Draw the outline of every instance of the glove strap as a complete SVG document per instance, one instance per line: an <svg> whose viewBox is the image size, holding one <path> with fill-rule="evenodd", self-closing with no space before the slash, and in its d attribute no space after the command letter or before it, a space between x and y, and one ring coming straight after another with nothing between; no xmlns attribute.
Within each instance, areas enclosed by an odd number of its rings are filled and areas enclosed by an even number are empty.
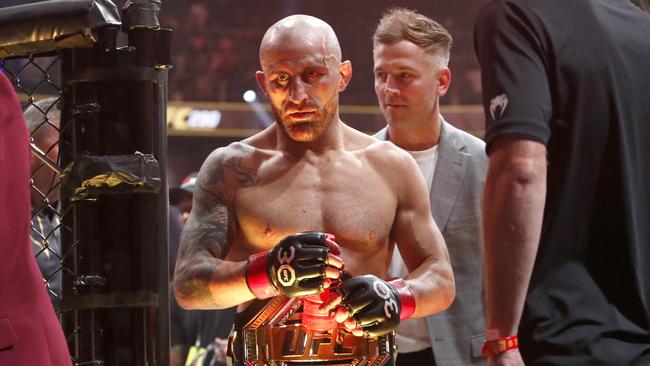
<svg viewBox="0 0 650 366"><path fill-rule="evenodd" d="M246 267L246 282L250 291L254 294L257 299L266 299L272 297L277 296L279 293L270 282L266 270L268 253L267 251L251 255L248 259Z"/></svg>
<svg viewBox="0 0 650 366"><path fill-rule="evenodd" d="M413 294L408 287L407 283L403 279L399 278L389 279L388 283L394 287L398 292L400 299L401 303L400 320L404 320L411 317L415 310L415 298Z"/></svg>

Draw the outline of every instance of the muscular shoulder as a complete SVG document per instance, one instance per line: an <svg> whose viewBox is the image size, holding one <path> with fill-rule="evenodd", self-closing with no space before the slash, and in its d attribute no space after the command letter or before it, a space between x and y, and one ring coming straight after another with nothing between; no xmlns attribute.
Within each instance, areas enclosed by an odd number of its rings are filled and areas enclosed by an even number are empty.
<svg viewBox="0 0 650 366"><path fill-rule="evenodd" d="M367 162L381 178L392 190L398 203L398 210L401 212L408 212L415 209L422 213L429 207L427 198L428 194L427 185L418 165L409 153L390 142L386 141L377 141L367 147ZM430 217L430 213L426 213L426 217Z"/></svg>
<svg viewBox="0 0 650 366"><path fill-rule="evenodd" d="M420 174L419 168L410 154L404 150L398 147L389 141L381 141L373 138L373 142L366 147L366 156L368 161L378 172L392 180L396 180L396 183L403 182L403 178L407 178L412 174Z"/></svg>
<svg viewBox="0 0 650 366"><path fill-rule="evenodd" d="M342 124L343 128L345 149L349 151L355 151L368 149L370 147L375 143L379 141L378 139L374 137L362 132L355 129L345 124Z"/></svg>
<svg viewBox="0 0 650 366"><path fill-rule="evenodd" d="M206 159L201 170L209 170L222 169L226 166L236 163L244 163L253 159L253 158L257 149L248 144L240 142L234 142L224 147L221 147L213 151Z"/></svg>
<svg viewBox="0 0 650 366"><path fill-rule="evenodd" d="M372 143L367 146L367 153L368 157L372 159L376 159L382 162L389 164L399 164L404 159L410 158L410 155L404 150L389 141L384 141L378 140L373 138Z"/></svg>
<svg viewBox="0 0 650 366"><path fill-rule="evenodd" d="M198 179L198 187L199 191L220 192L227 198L229 192L232 192L239 187L244 187L252 185L257 182L256 166L255 160L258 153L257 149L245 143L236 142L227 146L216 149L207 157L199 172Z"/></svg>

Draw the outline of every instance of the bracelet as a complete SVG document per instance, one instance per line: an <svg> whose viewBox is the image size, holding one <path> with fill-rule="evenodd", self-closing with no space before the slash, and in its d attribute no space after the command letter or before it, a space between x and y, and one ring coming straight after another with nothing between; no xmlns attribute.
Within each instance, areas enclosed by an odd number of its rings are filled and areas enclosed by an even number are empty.
<svg viewBox="0 0 650 366"><path fill-rule="evenodd" d="M487 358L492 357L509 350L518 349L518 337L516 335L488 341L485 341L482 347L482 357Z"/></svg>

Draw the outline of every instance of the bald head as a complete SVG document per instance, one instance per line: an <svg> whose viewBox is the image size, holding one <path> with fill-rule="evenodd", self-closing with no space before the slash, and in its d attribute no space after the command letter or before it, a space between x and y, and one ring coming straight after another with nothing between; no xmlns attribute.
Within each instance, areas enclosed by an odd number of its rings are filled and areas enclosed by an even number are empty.
<svg viewBox="0 0 650 366"><path fill-rule="evenodd" d="M322 20L308 15L292 15L278 21L269 28L262 39L259 55L262 68L264 64L265 55L272 51L276 52L284 50L288 51L301 49L306 50L312 47L316 47L322 50L323 54L333 58L335 62L341 62L341 51L339 43L335 33L331 26Z"/></svg>

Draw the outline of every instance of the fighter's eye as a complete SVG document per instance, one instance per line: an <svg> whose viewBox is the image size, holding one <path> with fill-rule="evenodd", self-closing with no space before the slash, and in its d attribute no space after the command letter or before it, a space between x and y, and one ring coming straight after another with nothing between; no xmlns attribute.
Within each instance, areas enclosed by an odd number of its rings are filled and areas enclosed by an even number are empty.
<svg viewBox="0 0 650 366"><path fill-rule="evenodd" d="M312 68L305 70L302 75L302 78L304 82L311 83L317 82L321 77L327 73L326 70L323 70L319 68Z"/></svg>

